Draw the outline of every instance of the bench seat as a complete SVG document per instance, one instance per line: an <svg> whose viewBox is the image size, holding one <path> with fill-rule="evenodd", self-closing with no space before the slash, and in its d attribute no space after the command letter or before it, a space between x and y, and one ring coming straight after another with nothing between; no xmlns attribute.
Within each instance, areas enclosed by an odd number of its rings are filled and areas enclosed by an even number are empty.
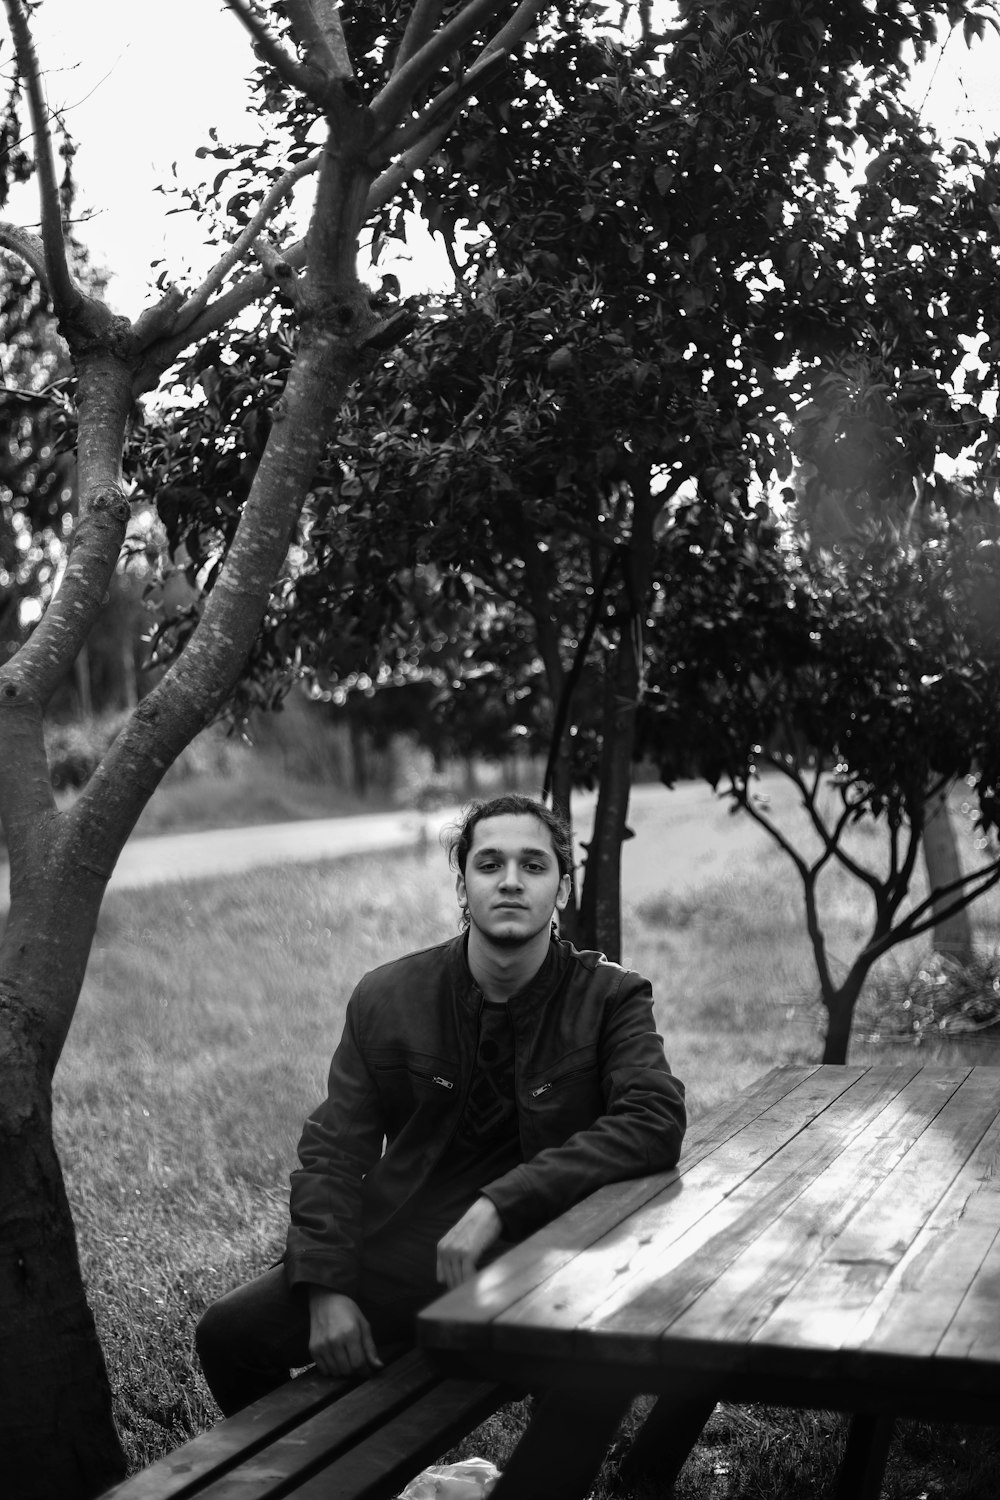
<svg viewBox="0 0 1000 1500"><path fill-rule="evenodd" d="M106 1500L264 1500L293 1495L298 1500L390 1500L417 1474L504 1404L518 1397L512 1388L489 1382L443 1377L419 1351L411 1351L361 1383L330 1380L312 1371L295 1379L106 1492Z"/></svg>

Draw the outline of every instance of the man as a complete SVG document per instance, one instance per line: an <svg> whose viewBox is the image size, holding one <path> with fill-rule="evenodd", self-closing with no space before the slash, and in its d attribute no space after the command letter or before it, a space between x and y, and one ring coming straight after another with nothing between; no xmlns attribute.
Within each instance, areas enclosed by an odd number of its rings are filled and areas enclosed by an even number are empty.
<svg viewBox="0 0 1000 1500"><path fill-rule="evenodd" d="M197 1347L210 1387L226 1415L271 1390L294 1368L312 1362L330 1377L361 1376L382 1366L382 1352L412 1343L414 1315L444 1289L462 1284L482 1264L604 1183L672 1167L678 1158L685 1121L682 1086L670 1073L654 1026L649 982L592 952L581 952L554 936L554 916L568 901L573 857L568 832L554 812L527 797L511 793L472 807L450 841L464 932L455 939L389 963L364 977L349 1001L343 1034L331 1064L327 1099L306 1121L291 1182L290 1221L284 1263L212 1305L198 1326Z"/></svg>

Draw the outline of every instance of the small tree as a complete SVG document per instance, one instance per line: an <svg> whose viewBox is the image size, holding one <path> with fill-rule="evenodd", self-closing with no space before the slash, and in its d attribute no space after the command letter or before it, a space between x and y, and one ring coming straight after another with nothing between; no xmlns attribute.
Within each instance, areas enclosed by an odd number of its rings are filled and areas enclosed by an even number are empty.
<svg viewBox="0 0 1000 1500"><path fill-rule="evenodd" d="M669 540L672 568L687 577L684 588L667 595L657 629L660 648L644 719L644 743L669 781L695 766L768 832L793 862L802 882L806 920L828 1021L823 1061L845 1063L855 1006L871 966L894 946L932 929L939 916L961 909L1000 881L1000 856L981 839L981 862L918 901L909 898L923 833L928 795L962 775L976 786L983 834L1000 824L1000 755L994 730L1000 705L1000 634L997 630L1000 542L998 517L964 523L937 513L920 540L903 547L895 533L870 534L866 548L821 556L776 543L774 528L752 523L742 531L716 537L716 565L708 567L682 516ZM837 867L871 893L869 935L840 974L835 973L824 930L821 878ZM756 795L759 766L768 765L794 783L808 818L808 836L798 843ZM872 861L857 853L850 834L863 822L881 830L880 852Z"/></svg>
<svg viewBox="0 0 1000 1500"><path fill-rule="evenodd" d="M266 9L250 0L228 0L262 58L261 87L286 101L291 119L284 160L247 151L229 166L241 179L220 219L232 241L201 285L189 291L164 283L160 300L131 322L81 286L71 269L41 75L29 28L31 0L5 0L21 87L30 112L41 207L42 237L5 225L0 244L26 265L49 300L76 372L78 515L62 580L31 635L0 668L0 814L7 834L11 872L10 907L0 946L0 1322L4 1330L0 1360L0 1472L22 1498L90 1496L121 1475L124 1462L112 1421L107 1379L80 1277L73 1227L51 1133L51 1080L72 1018L107 880L139 813L172 761L227 700L245 667L319 462L349 387L413 321L390 306L377 305L356 271L359 234L437 150L473 91L502 68L541 10L541 1L463 0L449 7L425 0L389 19L363 4L354 11L354 62L335 0L288 0ZM121 466L138 397L155 387L186 349L207 347L206 373L220 352L211 342L243 312L277 292L294 312L294 351L283 387L272 392L269 433L233 524L228 550L178 659L135 710L72 809L57 811L47 771L43 737L44 711L90 633L119 560L131 511ZM307 236L294 244L275 240L281 210L297 182L311 174L317 181ZM319 150L303 144L317 120L326 130ZM20 137L9 110L3 126L10 140ZM278 21L293 47L265 23Z"/></svg>

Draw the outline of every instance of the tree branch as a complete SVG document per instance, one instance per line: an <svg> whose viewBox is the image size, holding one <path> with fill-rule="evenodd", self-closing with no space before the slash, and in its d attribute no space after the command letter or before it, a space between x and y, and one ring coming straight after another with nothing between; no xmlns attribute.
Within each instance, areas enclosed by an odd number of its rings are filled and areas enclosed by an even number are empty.
<svg viewBox="0 0 1000 1500"><path fill-rule="evenodd" d="M946 919L970 904L1000 880L1000 858L974 871L963 875L943 886L937 887L913 907L901 925L912 929L912 935L916 935ZM947 899L949 904L939 911L935 909L935 904ZM967 889L979 881L974 890Z"/></svg>
<svg viewBox="0 0 1000 1500"><path fill-rule="evenodd" d="M23 229L7 222L0 222L0 247L17 256L35 275L46 297L50 297L48 272L44 245L38 237Z"/></svg>
<svg viewBox="0 0 1000 1500"><path fill-rule="evenodd" d="M446 121L424 137L382 172L371 185L365 206L365 217L369 217L393 198L408 179L414 175L437 150L449 134L452 122L450 116Z"/></svg>
<svg viewBox="0 0 1000 1500"><path fill-rule="evenodd" d="M460 107L486 79L504 67L510 54L505 50L484 53L462 78L443 89L425 108L419 115L404 124L391 134L382 137L376 149L368 159L373 162L390 160L419 142L422 136L430 130L440 127L450 130Z"/></svg>
<svg viewBox="0 0 1000 1500"><path fill-rule="evenodd" d="M226 4L252 37L256 48L264 60L272 66L289 86L306 95L322 106L322 100L316 98L315 76L300 64L297 59L282 46L260 19L250 0L225 0Z"/></svg>
<svg viewBox="0 0 1000 1500"><path fill-rule="evenodd" d="M804 900L806 912L806 923L814 958L820 981L821 994L828 1011L832 1011L832 1003L836 987L830 964L825 937L820 923L816 895L816 871L811 871L804 879Z"/></svg>
<svg viewBox="0 0 1000 1500"><path fill-rule="evenodd" d="M337 0L286 0L286 7L296 39L305 53L307 66L312 66L329 78L345 81L353 79L354 72L342 26Z"/></svg>
<svg viewBox="0 0 1000 1500"><path fill-rule="evenodd" d="M935 928L941 922L974 902L1000 882L1000 860L995 865L983 867L948 887L979 881L975 889L968 890L940 912L929 910L931 898L925 899L895 926L890 928L881 939L865 949L866 956L870 951L869 966L898 943L911 940ZM940 900L940 890L937 895Z"/></svg>
<svg viewBox="0 0 1000 1500"><path fill-rule="evenodd" d="M522 0L522 2L506 24L484 48L483 55L499 50L513 52L526 35L531 26L548 3L548 0Z"/></svg>
<svg viewBox="0 0 1000 1500"><path fill-rule="evenodd" d="M212 302L180 333L172 333L148 347L133 384L133 394L137 397L154 388L162 375L189 345L226 327L239 313L273 291L274 284L268 272L260 271L249 274ZM293 243L288 249L275 251L276 258L288 264L293 270L301 269L306 259L306 241L302 239Z"/></svg>
<svg viewBox="0 0 1000 1500"><path fill-rule="evenodd" d="M402 119L412 100L423 84L433 75L449 56L465 45L499 8L501 0L467 0L467 4L441 30L437 32L394 74L372 102L370 110L378 134L384 134Z"/></svg>
<svg viewBox="0 0 1000 1500"><path fill-rule="evenodd" d="M265 236L260 236L254 243L253 250L264 271L274 285L297 310L301 310L301 290L295 269L284 257L278 247Z"/></svg>
<svg viewBox="0 0 1000 1500"><path fill-rule="evenodd" d="M265 197L255 215L189 299L184 302L174 322L173 332L180 333L189 327L205 308L214 292L219 288L231 270L254 251L254 245L276 209L289 194L300 179L316 171L322 158L322 152L318 151L287 171L279 178Z"/></svg>
<svg viewBox="0 0 1000 1500"><path fill-rule="evenodd" d="M444 6L444 0L415 0L393 65L392 74L395 75L425 44L433 34Z"/></svg>
<svg viewBox="0 0 1000 1500"><path fill-rule="evenodd" d="M27 404L54 406L69 414L75 413L75 409L61 392L57 393L51 384L36 391L0 383L0 390L4 395Z"/></svg>
<svg viewBox="0 0 1000 1500"><path fill-rule="evenodd" d="M741 793L733 776L729 773L730 787L730 794L749 816L767 832L794 863L802 881L806 883L812 873L809 866L777 825L762 813L758 805L751 805L751 798L745 791Z"/></svg>
<svg viewBox="0 0 1000 1500"><path fill-rule="evenodd" d="M811 824L826 851L826 858L835 858L841 866L874 892L881 888L881 883L874 874L852 858L842 847L841 841L845 828L856 810L842 795L843 809L835 821L832 832L816 808L816 799L821 788L821 769L818 765L811 794L803 793L803 803ZM802 785L798 777L793 777L797 784Z"/></svg>
<svg viewBox="0 0 1000 1500"><path fill-rule="evenodd" d="M40 70L26 13L21 0L5 0L21 78L26 89L35 138L36 171L38 176L42 233L48 278L48 290L56 312L61 316L72 312L83 298L69 270L58 185L54 162L48 112L42 87Z"/></svg>
<svg viewBox="0 0 1000 1500"><path fill-rule="evenodd" d="M4 680L43 707L71 667L100 612L124 542L131 509L122 485L122 450L132 402L130 365L115 355L99 350L80 358L77 399L80 421L78 441L79 515L61 584L34 630L3 670Z"/></svg>

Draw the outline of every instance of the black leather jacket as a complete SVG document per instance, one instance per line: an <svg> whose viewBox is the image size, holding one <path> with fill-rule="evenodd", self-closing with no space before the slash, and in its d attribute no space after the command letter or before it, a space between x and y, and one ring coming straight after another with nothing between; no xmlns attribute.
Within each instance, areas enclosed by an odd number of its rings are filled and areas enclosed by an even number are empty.
<svg viewBox="0 0 1000 1500"><path fill-rule="evenodd" d="M292 1175L285 1272L291 1284L310 1283L356 1295L361 1248L423 1185L458 1128L477 1053L479 1018L484 1001L467 967L464 935L375 969L363 978L348 1003L344 1031L332 1061L327 1099L307 1120L299 1145L300 1166ZM672 1168L678 1158L685 1125L683 1085L671 1075L654 1025L650 983L596 954L553 938L543 966L528 986L508 1000L515 1050L515 1089L523 1162L481 1190L498 1209L506 1239L520 1239L605 1183Z"/></svg>

